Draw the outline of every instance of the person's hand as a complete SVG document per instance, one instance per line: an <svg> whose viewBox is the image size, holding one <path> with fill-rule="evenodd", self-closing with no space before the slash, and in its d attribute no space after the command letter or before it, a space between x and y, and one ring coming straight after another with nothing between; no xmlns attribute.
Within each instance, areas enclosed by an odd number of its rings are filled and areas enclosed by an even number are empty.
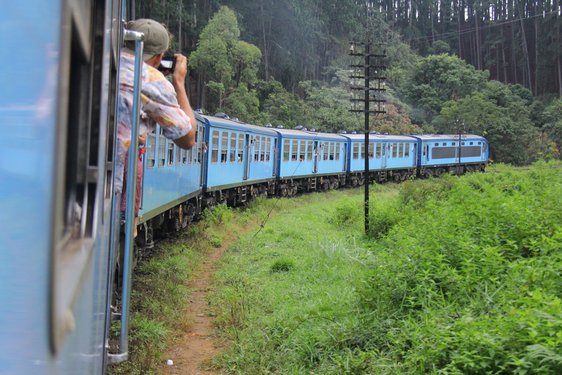
<svg viewBox="0 0 562 375"><path fill-rule="evenodd" d="M187 75L187 66L188 58L181 54L175 54L176 62L174 71L173 76L174 81L179 84L183 84L185 82L185 78Z"/></svg>

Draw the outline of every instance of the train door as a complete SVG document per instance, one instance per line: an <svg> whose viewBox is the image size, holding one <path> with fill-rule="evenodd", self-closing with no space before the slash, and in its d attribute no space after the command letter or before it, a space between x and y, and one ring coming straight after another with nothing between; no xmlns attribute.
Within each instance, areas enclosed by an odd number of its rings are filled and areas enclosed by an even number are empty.
<svg viewBox="0 0 562 375"><path fill-rule="evenodd" d="M274 139L273 145L274 143L273 150L273 171L272 176L274 177L278 175L278 165L279 165L277 161L278 161L278 140L279 139L275 138ZM271 150L267 151L270 152L271 152Z"/></svg>
<svg viewBox="0 0 562 375"><path fill-rule="evenodd" d="M348 145L347 143L343 143L343 160L342 171L346 171L347 161L347 149ZM341 145L340 146L341 148Z"/></svg>
<svg viewBox="0 0 562 375"><path fill-rule="evenodd" d="M317 173L318 171L318 157L319 147L319 143L318 141L314 141L313 144L313 173Z"/></svg>
<svg viewBox="0 0 562 375"><path fill-rule="evenodd" d="M249 178L250 168L251 164L251 160L253 156L254 137L249 135L250 134L246 134L245 137L245 144L244 148L246 152L244 154L244 168L243 179L246 180Z"/></svg>

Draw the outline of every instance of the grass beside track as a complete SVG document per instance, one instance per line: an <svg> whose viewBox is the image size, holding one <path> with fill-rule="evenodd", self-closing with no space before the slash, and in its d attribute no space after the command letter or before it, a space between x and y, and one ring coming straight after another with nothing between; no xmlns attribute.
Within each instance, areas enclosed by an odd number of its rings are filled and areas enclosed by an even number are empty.
<svg viewBox="0 0 562 375"><path fill-rule="evenodd" d="M218 331L233 343L215 363L226 373L251 374L482 374L487 373L562 374L562 169L559 163L539 163L524 170L501 166L493 167L486 173L377 186L371 196L371 225L369 238L362 234L362 192L358 190L309 195L280 203L284 210L270 219L258 235L246 234L224 257L210 302L216 310Z"/></svg>

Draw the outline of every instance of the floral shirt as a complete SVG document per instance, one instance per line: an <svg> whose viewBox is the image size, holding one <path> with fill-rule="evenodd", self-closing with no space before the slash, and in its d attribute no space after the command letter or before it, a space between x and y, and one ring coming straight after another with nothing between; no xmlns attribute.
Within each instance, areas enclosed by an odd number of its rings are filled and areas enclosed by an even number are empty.
<svg viewBox="0 0 562 375"><path fill-rule="evenodd" d="M143 62L142 67L142 79L140 124L139 135L150 133L154 130L156 123L160 124L164 136L173 141L184 136L193 128L189 118L179 106L173 86L160 71ZM123 52L120 59L120 91L117 118L117 138L118 142L115 177L115 193L121 193L123 185L123 173L126 154L131 142L134 70L134 55Z"/></svg>

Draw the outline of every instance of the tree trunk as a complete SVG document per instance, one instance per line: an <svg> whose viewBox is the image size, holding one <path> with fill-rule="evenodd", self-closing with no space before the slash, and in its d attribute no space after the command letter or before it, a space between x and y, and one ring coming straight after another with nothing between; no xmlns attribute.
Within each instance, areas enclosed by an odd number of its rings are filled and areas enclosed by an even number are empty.
<svg viewBox="0 0 562 375"><path fill-rule="evenodd" d="M263 0L260 0L260 17L262 32L262 41L263 43L262 48L264 60L264 70L265 80L268 81L269 79L269 55L267 46L267 42L265 24L265 18L264 13Z"/></svg>
<svg viewBox="0 0 562 375"><path fill-rule="evenodd" d="M531 71L529 54L526 35L523 19L523 15L520 7L520 12L519 17L522 34L523 47L524 51L524 55L526 63L526 69L527 73L526 78L527 84L526 86L532 91L533 87L531 79Z"/></svg>

